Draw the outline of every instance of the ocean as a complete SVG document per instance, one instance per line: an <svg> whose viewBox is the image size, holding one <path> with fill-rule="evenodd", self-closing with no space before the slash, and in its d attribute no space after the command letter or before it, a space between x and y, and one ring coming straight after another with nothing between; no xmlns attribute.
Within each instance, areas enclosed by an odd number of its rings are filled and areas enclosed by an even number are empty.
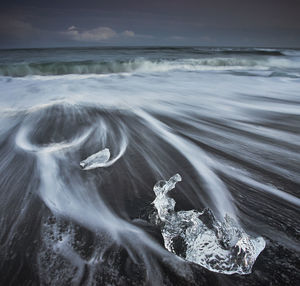
<svg viewBox="0 0 300 286"><path fill-rule="evenodd" d="M298 285L300 278L300 163L300 49L182 47L93 47L87 48L27 49L0 50L0 285Z"/></svg>

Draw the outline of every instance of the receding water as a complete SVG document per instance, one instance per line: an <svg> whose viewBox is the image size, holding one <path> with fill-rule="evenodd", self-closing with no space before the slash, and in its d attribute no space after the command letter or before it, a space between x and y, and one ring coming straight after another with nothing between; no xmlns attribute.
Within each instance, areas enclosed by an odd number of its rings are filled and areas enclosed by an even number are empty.
<svg viewBox="0 0 300 286"><path fill-rule="evenodd" d="M186 48L78 48L64 49L0 50L0 285L297 285L300 279L299 266L300 146L300 51L272 49ZM156 197L153 188L158 180L167 180L178 172L183 179L170 194L176 202L175 211L184 214L210 209L219 226L226 224L228 216L234 223L233 230L254 241L259 241L261 250L252 267L243 270L233 263L231 268L222 269L219 258L206 264L198 257L191 259L169 252L165 247L163 228L154 223L156 212L153 202ZM205 256L210 257L209 249L205 247ZM97 156L102 160L100 164L95 163ZM211 256L216 256L214 245ZM218 246L221 254L226 252Z"/></svg>

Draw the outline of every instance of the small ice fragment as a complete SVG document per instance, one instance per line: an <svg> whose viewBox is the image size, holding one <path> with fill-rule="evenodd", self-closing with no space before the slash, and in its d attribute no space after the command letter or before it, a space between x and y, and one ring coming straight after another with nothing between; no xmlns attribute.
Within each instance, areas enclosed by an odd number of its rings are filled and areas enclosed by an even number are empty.
<svg viewBox="0 0 300 286"><path fill-rule="evenodd" d="M226 214L223 221L218 221L210 209L205 209L201 212L195 210L175 212L175 200L168 196L168 192L175 188L176 183L181 181L181 176L177 174L168 181L160 181L156 183L153 189L157 198L152 202L157 210L156 224L160 227L164 241L165 248L179 256L189 261L200 265L212 271L227 274L231 274L235 273L242 274L246 274L250 273L253 265L260 252L265 248L265 240L261 237L253 238L246 233L236 222L233 218Z"/></svg>
<svg viewBox="0 0 300 286"><path fill-rule="evenodd" d="M83 170L88 170L101 167L105 167L105 166L107 162L110 158L110 152L108 148L106 148L90 156L84 160L80 162L80 165Z"/></svg>

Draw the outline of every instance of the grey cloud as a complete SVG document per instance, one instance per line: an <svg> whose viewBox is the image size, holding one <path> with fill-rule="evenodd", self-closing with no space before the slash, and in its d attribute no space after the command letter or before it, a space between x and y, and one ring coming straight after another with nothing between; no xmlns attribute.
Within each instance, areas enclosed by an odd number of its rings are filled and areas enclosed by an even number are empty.
<svg viewBox="0 0 300 286"><path fill-rule="evenodd" d="M135 33L134 32L129 30L125 30L122 34L127 37L134 37L135 35Z"/></svg>
<svg viewBox="0 0 300 286"><path fill-rule="evenodd" d="M126 30L121 33L117 33L116 31L109 27L99 27L87 30L81 30L79 29L75 26L71 26L65 31L61 32L62 35L71 40L73 40L83 42L101 42L109 40L116 39L122 37L134 37L135 35L134 31Z"/></svg>
<svg viewBox="0 0 300 286"><path fill-rule="evenodd" d="M61 33L71 40L87 42L101 42L106 40L111 39L117 36L117 33L112 29L108 27L98 27L93 29L81 31L76 28L75 26L72 26L67 29L68 30Z"/></svg>

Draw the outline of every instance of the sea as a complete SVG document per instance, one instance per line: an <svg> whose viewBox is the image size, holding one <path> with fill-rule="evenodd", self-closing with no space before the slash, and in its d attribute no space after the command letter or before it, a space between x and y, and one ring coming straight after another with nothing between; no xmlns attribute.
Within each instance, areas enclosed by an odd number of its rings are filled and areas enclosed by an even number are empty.
<svg viewBox="0 0 300 286"><path fill-rule="evenodd" d="M300 285L300 50L273 48L172 47L79 47L74 48L24 49L0 50L0 285L203 285Z"/></svg>

